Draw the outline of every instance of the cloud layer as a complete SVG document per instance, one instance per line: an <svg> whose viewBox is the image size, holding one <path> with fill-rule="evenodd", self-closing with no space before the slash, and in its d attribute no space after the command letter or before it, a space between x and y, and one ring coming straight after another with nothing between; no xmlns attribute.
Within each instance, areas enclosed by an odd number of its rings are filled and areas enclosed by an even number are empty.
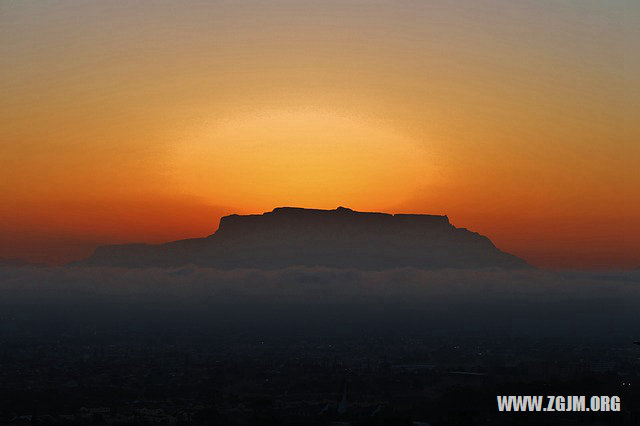
<svg viewBox="0 0 640 426"><path fill-rule="evenodd" d="M131 327L152 322L161 327L181 326L200 329L204 332L224 329L230 333L265 332L278 334L297 333L355 333L404 332L408 334L513 337L634 340L640 337L640 271L598 273L579 272L465 270L428 271L403 269L380 272L318 268L291 268L274 271L242 270L224 271L204 268L186 267L177 269L64 268L0 268L1 316L5 325L24 322L41 325L99 323L107 326Z"/></svg>

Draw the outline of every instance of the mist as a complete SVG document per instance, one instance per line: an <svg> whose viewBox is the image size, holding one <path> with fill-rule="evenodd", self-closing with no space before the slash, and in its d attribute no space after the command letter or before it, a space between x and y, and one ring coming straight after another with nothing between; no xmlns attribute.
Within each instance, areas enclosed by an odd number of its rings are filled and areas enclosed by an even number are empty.
<svg viewBox="0 0 640 426"><path fill-rule="evenodd" d="M463 338L558 339L573 343L582 341L631 342L640 336L640 271L598 272L519 270L433 270L401 269L385 271L296 267L273 271L247 270L220 270L192 267L171 269L73 268L0 268L0 330L5 337L35 335L58 336L62 333L82 331L107 336L114 333L133 333L145 336L184 336L186 332L195 339L227 338L300 339L307 335L335 338L359 336L401 336Z"/></svg>

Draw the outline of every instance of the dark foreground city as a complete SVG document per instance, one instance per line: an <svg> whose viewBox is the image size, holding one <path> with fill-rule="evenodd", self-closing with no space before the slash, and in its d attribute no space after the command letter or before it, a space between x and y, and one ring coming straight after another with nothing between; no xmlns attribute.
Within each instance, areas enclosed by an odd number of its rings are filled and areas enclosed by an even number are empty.
<svg viewBox="0 0 640 426"><path fill-rule="evenodd" d="M0 304L0 424L93 424L342 425L640 424L640 346L634 345L637 272L598 275L531 272L435 272L409 270L381 273L297 268L269 273L255 271L225 272L187 268L159 271L3 268L0 272L5 296ZM498 411L497 395L586 395L587 404L592 395L620 396L620 412L576 413L572 412L508 413Z"/></svg>
<svg viewBox="0 0 640 426"><path fill-rule="evenodd" d="M638 384L638 350L628 345L617 347L585 345L570 346L556 341L533 341L441 338L423 338L399 335L373 336L308 336L293 340L249 336L205 338L197 331L173 330L151 337L141 332L91 330L90 326L77 328L51 338L26 332L21 337L3 335L0 381L2 424L129 424L314 425L343 424L363 425L534 424L637 424L640 417ZM620 395L622 412L606 413L499 413L495 395L595 395Z"/></svg>

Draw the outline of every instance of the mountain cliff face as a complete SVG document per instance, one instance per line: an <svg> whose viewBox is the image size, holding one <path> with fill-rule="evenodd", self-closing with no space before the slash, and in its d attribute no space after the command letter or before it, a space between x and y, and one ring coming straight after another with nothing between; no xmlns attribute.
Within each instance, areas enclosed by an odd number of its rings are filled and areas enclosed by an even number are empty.
<svg viewBox="0 0 640 426"><path fill-rule="evenodd" d="M402 267L433 268L476 268L481 267L526 268L527 264L521 259L497 249L487 237L450 224L447 216L358 212L342 207L332 210L322 210L284 207L259 215L232 215L221 218L219 230L209 237L176 241L159 245L131 244L99 247L92 256L74 264L92 266L162 267L172 267L189 264L220 268L247 268L274 269L292 266L318 266L369 269L385 269Z"/></svg>

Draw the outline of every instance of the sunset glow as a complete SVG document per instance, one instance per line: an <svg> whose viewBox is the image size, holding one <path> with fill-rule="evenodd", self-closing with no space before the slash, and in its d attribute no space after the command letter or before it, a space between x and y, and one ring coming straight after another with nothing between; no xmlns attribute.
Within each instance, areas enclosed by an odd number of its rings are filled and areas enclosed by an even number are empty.
<svg viewBox="0 0 640 426"><path fill-rule="evenodd" d="M0 255L60 264L89 254L97 245L118 242L159 242L212 234L221 215L233 213L261 213L282 205L316 208L348 207L368 211L447 214L455 225L488 235L497 246L541 267L627 268L640 266L640 119L640 61L630 42L640 37L640 10L636 3L615 0L574 2L472 0L459 2L258 1L236 2L3 2L0 6L0 220Z"/></svg>

